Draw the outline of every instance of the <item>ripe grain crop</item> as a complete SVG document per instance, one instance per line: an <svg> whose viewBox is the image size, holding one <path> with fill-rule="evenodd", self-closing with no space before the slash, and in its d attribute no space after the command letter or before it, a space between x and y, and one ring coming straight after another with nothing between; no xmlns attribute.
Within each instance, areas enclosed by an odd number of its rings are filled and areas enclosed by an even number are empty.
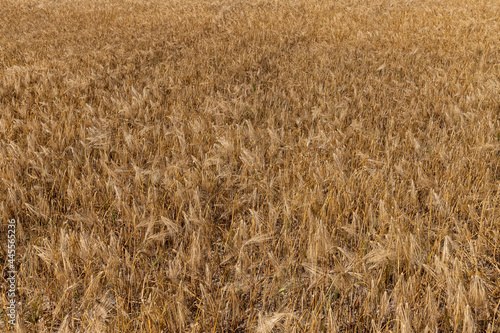
<svg viewBox="0 0 500 333"><path fill-rule="evenodd" d="M14 217L17 221L17 331L43 332L500 332L500 29L500 2L479 0L317 0L0 0L0 195L2 228ZM6 330L7 281L1 277L0 330ZM5 271L7 243L2 232L0 256Z"/></svg>

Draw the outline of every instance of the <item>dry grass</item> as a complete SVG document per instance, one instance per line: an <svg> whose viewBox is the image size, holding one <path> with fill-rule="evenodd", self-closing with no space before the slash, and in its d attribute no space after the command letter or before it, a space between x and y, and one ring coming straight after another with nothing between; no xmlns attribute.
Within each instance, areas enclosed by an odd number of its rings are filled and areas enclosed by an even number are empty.
<svg viewBox="0 0 500 333"><path fill-rule="evenodd" d="M138 331L142 332L337 332L500 332L500 30L500 5L497 1L453 0L402 1L208 0L121 1L117 0L0 0L0 201L3 226L12 218L17 218L19 330L38 332ZM6 309L6 280L2 280L0 307ZM0 312L0 330L6 330L5 312ZM0 256L6 256L6 239L2 236Z"/></svg>

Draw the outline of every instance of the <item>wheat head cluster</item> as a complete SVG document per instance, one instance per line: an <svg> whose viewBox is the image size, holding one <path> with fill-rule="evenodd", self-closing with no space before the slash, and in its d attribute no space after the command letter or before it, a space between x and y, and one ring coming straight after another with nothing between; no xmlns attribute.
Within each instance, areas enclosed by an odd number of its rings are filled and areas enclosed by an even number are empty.
<svg viewBox="0 0 500 333"><path fill-rule="evenodd" d="M17 332L500 332L500 2L480 0L30 0L0 0L0 213L3 231L9 219L17 220ZM3 275L0 281L0 331L11 329L5 313L7 283ZM1 232L0 258L5 272L6 240Z"/></svg>

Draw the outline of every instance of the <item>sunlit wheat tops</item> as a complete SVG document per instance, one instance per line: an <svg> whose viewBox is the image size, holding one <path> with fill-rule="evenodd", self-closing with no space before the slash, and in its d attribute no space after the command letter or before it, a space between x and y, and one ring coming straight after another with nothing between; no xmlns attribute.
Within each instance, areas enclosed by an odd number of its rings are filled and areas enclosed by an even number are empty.
<svg viewBox="0 0 500 333"><path fill-rule="evenodd" d="M475 0L371 1L238 0L146 1L90 0L66 1L2 0L0 7L0 213L3 225L15 217L17 244L18 331L40 332L500 332L500 35L499 2ZM6 280L1 280L0 309L7 308ZM0 332L8 329L6 314L0 310ZM0 258L6 258L7 241L1 236Z"/></svg>

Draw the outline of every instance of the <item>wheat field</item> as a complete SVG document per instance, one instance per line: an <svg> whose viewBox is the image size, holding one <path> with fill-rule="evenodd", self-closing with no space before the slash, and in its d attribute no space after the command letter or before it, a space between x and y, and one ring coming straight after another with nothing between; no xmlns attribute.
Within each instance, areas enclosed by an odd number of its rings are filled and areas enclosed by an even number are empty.
<svg viewBox="0 0 500 333"><path fill-rule="evenodd" d="M0 331L31 332L500 332L500 2L481 0L373 0L0 0L0 196L2 223L0 258L7 271L7 221L16 218L17 320L14 326L8 323L6 274L0 281Z"/></svg>

